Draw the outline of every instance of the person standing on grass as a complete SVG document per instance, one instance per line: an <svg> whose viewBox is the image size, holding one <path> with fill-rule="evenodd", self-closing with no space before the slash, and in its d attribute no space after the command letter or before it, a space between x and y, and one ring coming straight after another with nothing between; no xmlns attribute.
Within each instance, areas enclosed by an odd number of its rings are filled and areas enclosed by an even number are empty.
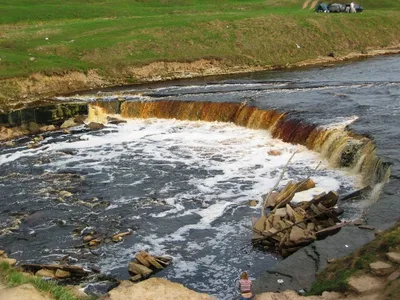
<svg viewBox="0 0 400 300"><path fill-rule="evenodd" d="M240 279L238 283L241 295L241 296L240 300L253 299L252 288L252 281L248 279L248 273L246 272L242 272Z"/></svg>
<svg viewBox="0 0 400 300"><path fill-rule="evenodd" d="M351 2L350 5L350 9L351 13L356 13L356 11L355 6L353 2Z"/></svg>

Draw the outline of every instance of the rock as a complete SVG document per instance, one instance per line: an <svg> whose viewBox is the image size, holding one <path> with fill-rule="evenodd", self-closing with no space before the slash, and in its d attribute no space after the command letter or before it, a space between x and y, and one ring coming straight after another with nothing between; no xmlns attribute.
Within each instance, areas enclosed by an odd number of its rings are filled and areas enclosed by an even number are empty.
<svg viewBox="0 0 400 300"><path fill-rule="evenodd" d="M268 154L272 156L277 156L281 155L281 151L277 150L270 150L269 149Z"/></svg>
<svg viewBox="0 0 400 300"><path fill-rule="evenodd" d="M110 124L119 125L117 124L125 123L128 121L120 119L113 117L109 117L108 115L107 119L107 123Z"/></svg>
<svg viewBox="0 0 400 300"><path fill-rule="evenodd" d="M41 269L34 274L37 276L44 277L55 278L55 274L54 270L45 269Z"/></svg>
<svg viewBox="0 0 400 300"><path fill-rule="evenodd" d="M399 278L400 278L400 271L398 270L396 271L395 271L388 276L387 279L389 281L393 281Z"/></svg>
<svg viewBox="0 0 400 300"><path fill-rule="evenodd" d="M14 266L16 263L17 262L16 259L4 257L0 257L0 263L6 263L10 265L10 266Z"/></svg>
<svg viewBox="0 0 400 300"><path fill-rule="evenodd" d="M85 126L88 127L91 131L96 130L98 130L104 128L104 124L95 122L91 122Z"/></svg>
<svg viewBox="0 0 400 300"><path fill-rule="evenodd" d="M28 126L28 130L32 133L36 133L40 132L40 127L37 123L31 122L30 122Z"/></svg>
<svg viewBox="0 0 400 300"><path fill-rule="evenodd" d="M49 126L44 126L40 127L40 131L43 132L53 131L57 129L54 125L47 125Z"/></svg>
<svg viewBox="0 0 400 300"><path fill-rule="evenodd" d="M87 118L87 116L83 115L79 115L74 117L74 122L78 124L84 124L84 123Z"/></svg>
<svg viewBox="0 0 400 300"><path fill-rule="evenodd" d="M154 300L164 299L166 300L170 299L191 300L211 300L215 298L206 294L200 293L187 289L181 284L175 283L162 278L150 278L150 279L137 283L133 283L128 281L124 281L116 288L110 291L106 299L113 300L135 300L139 299Z"/></svg>
<svg viewBox="0 0 400 300"><path fill-rule="evenodd" d="M62 129L64 129L78 125L79 124L75 123L74 118L71 118L67 120L59 127Z"/></svg>
<svg viewBox="0 0 400 300"><path fill-rule="evenodd" d="M305 231L299 227L298 226L294 226L291 230L289 239L291 239L289 240L295 243L298 243L306 239Z"/></svg>
<svg viewBox="0 0 400 300"><path fill-rule="evenodd" d="M142 276L139 274L136 275L131 277L130 279L132 282L136 282L141 280Z"/></svg>
<svg viewBox="0 0 400 300"><path fill-rule="evenodd" d="M57 278L61 278L59 279L67 278L71 277L71 273L70 272L59 269L57 271L56 269L55 276Z"/></svg>
<svg viewBox="0 0 400 300"><path fill-rule="evenodd" d="M386 276L390 274L394 271L395 268L391 265L382 261L379 261L371 263L370 262L369 266L372 272L373 273L378 276Z"/></svg>
<svg viewBox="0 0 400 300"><path fill-rule="evenodd" d="M364 276L356 277L351 277L348 282L348 287L358 293L362 293L371 292L377 291L383 289L385 285L379 278L367 275L362 275Z"/></svg>
<svg viewBox="0 0 400 300"><path fill-rule="evenodd" d="M71 134L71 131L67 129L64 129L63 132L65 134Z"/></svg>
<svg viewBox="0 0 400 300"><path fill-rule="evenodd" d="M16 145L14 141L8 141L4 144L8 147L14 147Z"/></svg>
<svg viewBox="0 0 400 300"><path fill-rule="evenodd" d="M90 239L89 246L93 247L97 246L102 242L101 239L92 239L91 241Z"/></svg>
<svg viewBox="0 0 400 300"><path fill-rule="evenodd" d="M29 60L31 61L35 61L37 59L34 57L30 57Z"/></svg>
<svg viewBox="0 0 400 300"><path fill-rule="evenodd" d="M253 227L255 227L253 228L259 231L262 232L265 230L265 224L266 218L265 216L261 216L256 222Z"/></svg>
<svg viewBox="0 0 400 300"><path fill-rule="evenodd" d="M334 58L335 56L334 52L330 52L329 54L328 52L328 56Z"/></svg>
<svg viewBox="0 0 400 300"><path fill-rule="evenodd" d="M1 249L0 250L0 256L3 256L5 253L5 251Z"/></svg>
<svg viewBox="0 0 400 300"><path fill-rule="evenodd" d="M287 212L286 208L278 208L280 209L276 209L275 214L275 216L284 217L286 217L287 213Z"/></svg>
<svg viewBox="0 0 400 300"><path fill-rule="evenodd" d="M399 264L400 264L400 253L398 252L388 252L390 253L386 253L387 258L392 262Z"/></svg>
<svg viewBox="0 0 400 300"><path fill-rule="evenodd" d="M139 274L143 276L143 277L147 277L151 275L153 271L149 268L140 264L134 262L130 262L129 265L129 272L136 274Z"/></svg>
<svg viewBox="0 0 400 300"><path fill-rule="evenodd" d="M84 236L83 239L84 242L89 242L95 238L93 236L89 234L89 235Z"/></svg>
<svg viewBox="0 0 400 300"><path fill-rule="evenodd" d="M257 200L249 200L248 203L249 206L254 207L258 205L259 201Z"/></svg>
<svg viewBox="0 0 400 300"><path fill-rule="evenodd" d="M44 138L41 134L40 136L37 136L33 138L33 141L36 142L36 143L44 140Z"/></svg>
<svg viewBox="0 0 400 300"><path fill-rule="evenodd" d="M60 191L59 194L59 196L63 198L67 197L71 197L73 194L71 192L67 191Z"/></svg>
<svg viewBox="0 0 400 300"><path fill-rule="evenodd" d="M74 286L70 285L72 286L65 286L65 288L66 288L70 291L72 295L79 299L84 299L88 298L88 295L81 290L78 286Z"/></svg>
<svg viewBox="0 0 400 300"><path fill-rule="evenodd" d="M28 148L33 149L38 147L39 145L35 143L31 143L27 145Z"/></svg>
<svg viewBox="0 0 400 300"><path fill-rule="evenodd" d="M112 241L115 242L119 242L123 240L122 237L127 236L125 235L129 235L133 232L131 231L126 231L128 232L123 232L115 235L113 236L112 237Z"/></svg>
<svg viewBox="0 0 400 300"><path fill-rule="evenodd" d="M40 292L36 290L34 286L30 284L23 284L18 286L1 290L0 296L0 300L49 300L53 299L51 297L41 293Z"/></svg>

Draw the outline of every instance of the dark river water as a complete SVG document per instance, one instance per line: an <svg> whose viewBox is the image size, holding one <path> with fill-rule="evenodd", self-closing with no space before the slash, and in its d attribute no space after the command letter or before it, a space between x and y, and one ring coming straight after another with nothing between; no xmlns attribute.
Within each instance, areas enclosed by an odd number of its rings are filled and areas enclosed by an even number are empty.
<svg viewBox="0 0 400 300"><path fill-rule="evenodd" d="M248 200L258 199L274 185L284 165L294 151L298 151L282 183L308 175L321 159L317 154L297 145L289 145L273 138L266 132L238 127L231 124L149 119L136 119L120 126L111 125L97 132L87 132L82 128L75 128L70 135L57 132L46 134L37 149L27 148L28 139L18 140L15 148L0 146L0 248L4 248L13 257L26 262L50 263L67 255L70 263L99 266L103 272L119 278L128 278L127 265L137 251L144 250L157 254L168 254L174 258L174 264L156 275L184 284L189 288L210 293L221 299L231 299L235 294L235 281L242 270L248 270L254 278L281 259L275 254L261 252L252 248L250 243L251 233L243 225L251 225L251 217L259 215L260 208L247 206ZM265 72L224 77L180 81L104 91L94 96L86 94L69 98L88 101L99 96L108 99L123 97L132 101L142 101L164 99L204 101L243 102L263 108L275 109L323 126L349 127L357 132L368 135L376 141L379 154L386 160L396 164L399 140L400 78L400 56L388 56L326 68ZM322 191L336 190L344 194L359 187L360 178L349 170L332 170L323 160L321 168L312 175L318 187L294 199L299 201ZM95 249L79 248L82 243L81 232L96 231L105 241ZM344 219L358 218L365 203L346 203ZM107 241L113 234L131 229L132 233L119 243ZM279 150L282 154L278 156L267 155L269 150Z"/></svg>

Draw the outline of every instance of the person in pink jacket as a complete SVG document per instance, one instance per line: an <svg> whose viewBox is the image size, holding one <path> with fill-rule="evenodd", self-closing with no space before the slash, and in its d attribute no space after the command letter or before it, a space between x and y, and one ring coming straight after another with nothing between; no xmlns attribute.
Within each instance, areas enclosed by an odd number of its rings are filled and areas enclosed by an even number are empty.
<svg viewBox="0 0 400 300"><path fill-rule="evenodd" d="M253 299L252 288L252 282L248 277L248 273L246 272L242 272L239 282L239 287L241 295L241 296L240 300Z"/></svg>

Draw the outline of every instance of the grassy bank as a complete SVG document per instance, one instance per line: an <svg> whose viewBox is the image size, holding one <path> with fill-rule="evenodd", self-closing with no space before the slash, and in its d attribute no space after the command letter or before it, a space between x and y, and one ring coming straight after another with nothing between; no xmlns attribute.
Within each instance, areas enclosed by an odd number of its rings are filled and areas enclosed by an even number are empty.
<svg viewBox="0 0 400 300"><path fill-rule="evenodd" d="M304 1L296 0L273 0L269 1L253 0L113 0L46 0L40 1L18 0L9 1L0 0L0 79L26 76L38 72L49 75L78 71L87 74L88 70L95 69L97 74L110 83L136 83L139 76L131 69L158 61L181 62L191 62L201 59L211 59L220 66L230 68L237 66L259 67L270 66L282 67L298 62L334 53L338 56L353 52L367 52L369 47L377 49L400 44L400 2L387 0L365 0L359 3L366 8L363 14L315 14L310 7L302 9ZM0 97L3 101L21 94L21 85L3 84ZM176 66L177 71L190 72L190 68Z"/></svg>
<svg viewBox="0 0 400 300"><path fill-rule="evenodd" d="M6 284L7 286L12 287L28 283L33 285L37 290L45 293L51 295L53 299L58 300L93 300L93 297L80 297L74 296L72 292L66 287L58 286L55 282L51 281L44 280L38 277L34 276L30 276L22 273L13 268L7 263L0 263L0 281Z"/></svg>
<svg viewBox="0 0 400 300"><path fill-rule="evenodd" d="M369 264L373 262L386 260L385 253L395 251L400 251L400 222L394 228L381 234L374 240L358 250L351 255L329 264L327 268L319 274L308 295L318 295L325 291L348 292L349 290L347 283L349 279L352 275L361 275L369 273ZM400 278L391 282L388 282L382 295L382 299L400 299Z"/></svg>

